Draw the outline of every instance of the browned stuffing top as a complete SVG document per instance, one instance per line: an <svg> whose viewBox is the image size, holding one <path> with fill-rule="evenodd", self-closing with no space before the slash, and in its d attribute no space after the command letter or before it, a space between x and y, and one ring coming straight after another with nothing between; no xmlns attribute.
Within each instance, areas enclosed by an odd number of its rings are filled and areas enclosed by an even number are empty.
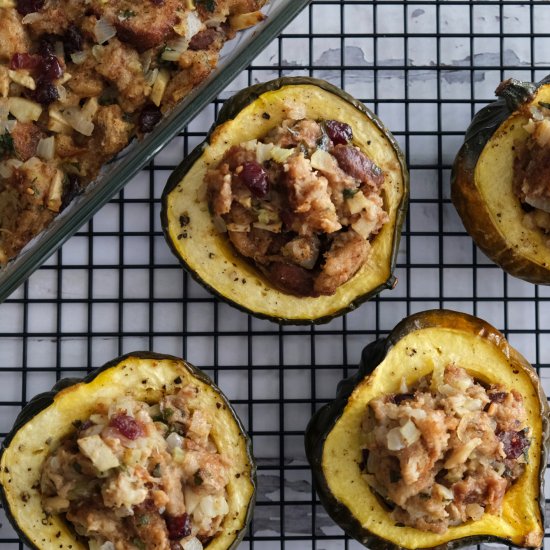
<svg viewBox="0 0 550 550"><path fill-rule="evenodd" d="M86 0L14 0L0 5L0 267L15 256L27 242L45 227L76 193L96 177L101 167L128 144L134 136L140 137L152 130L162 117L206 77L217 64L220 49L237 31L258 23L263 17L259 10L266 0Z"/></svg>
<svg viewBox="0 0 550 550"><path fill-rule="evenodd" d="M216 168L207 171L206 180L209 203L217 230L226 233L237 252L254 263L269 281L284 292L301 296L330 295L355 275L368 260L371 249L371 241L389 219L383 202L384 172L362 151L353 145L352 128L346 123L334 120L288 119L261 140L253 140L230 148Z"/></svg>
<svg viewBox="0 0 550 550"><path fill-rule="evenodd" d="M547 235L546 244L550 247L550 105L545 103L539 103L539 108L532 108L525 114L530 117L528 124L524 126L529 135L526 139L514 144L516 153L514 164L513 191L518 198L524 211L523 222L529 229L537 229Z"/></svg>
<svg viewBox="0 0 550 550"><path fill-rule="evenodd" d="M415 389L377 398L370 402L363 426L366 442L360 467L367 483L392 510L391 514L395 522L423 530L444 533L450 526L481 518L484 513L499 515L504 496L509 487L523 474L531 439L522 397L517 391L496 385L487 387L476 381L463 369L453 365L435 370L433 375L422 379Z"/></svg>
<svg viewBox="0 0 550 550"><path fill-rule="evenodd" d="M199 550L218 533L228 510L226 486L229 480L230 464L219 452L211 436L211 420L206 412L191 406L199 391L196 386L188 385L174 394L165 396L158 404L150 405L125 397L109 405L99 404L95 413L78 426L45 461L41 476L40 488L44 510L50 513L63 514L79 535L84 537L92 550Z"/></svg>

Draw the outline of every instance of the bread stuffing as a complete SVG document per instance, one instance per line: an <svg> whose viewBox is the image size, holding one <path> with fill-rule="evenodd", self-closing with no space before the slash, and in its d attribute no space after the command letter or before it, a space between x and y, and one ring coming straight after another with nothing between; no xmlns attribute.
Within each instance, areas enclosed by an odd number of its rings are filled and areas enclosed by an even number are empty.
<svg viewBox="0 0 550 550"><path fill-rule="evenodd" d="M76 426L74 430L45 461L40 477L40 489L43 509L49 514L62 514L78 534L86 540L91 550L201 550L219 532L224 518L229 511L226 486L229 482L231 464L218 450L211 437L211 420L207 412L191 407L199 388L190 383L175 393L164 396L159 402L152 405L124 396L112 403L100 403L90 417Z"/></svg>
<svg viewBox="0 0 550 550"><path fill-rule="evenodd" d="M531 444L531 435L522 396L514 389L496 385L486 386L473 378L463 369L453 364L435 370L433 375L425 378L413 389L403 388L403 392L379 397L370 402L363 423L363 431L366 443L363 449L363 461L360 465L364 480L391 510L391 515L396 524L444 534L449 527L472 520L477 521L485 514L501 515L504 494L525 471L528 451Z"/></svg>
<svg viewBox="0 0 550 550"><path fill-rule="evenodd" d="M262 139L249 141L230 148L218 165L207 172L206 179L207 194L215 225L220 232L225 232L237 253L251 261L271 283L284 292L299 296L332 295L358 272L369 259L372 240L389 220L383 198L385 174L363 151L353 145L352 127L343 121L299 118L297 113L294 118L285 120Z"/></svg>
<svg viewBox="0 0 550 550"><path fill-rule="evenodd" d="M0 267L16 256L26 243L46 227L71 199L96 177L100 169L133 139L152 131L160 119L216 68L221 47L240 30L254 25L263 19L260 9L266 0L88 0L9 0L0 4L0 191Z"/></svg>

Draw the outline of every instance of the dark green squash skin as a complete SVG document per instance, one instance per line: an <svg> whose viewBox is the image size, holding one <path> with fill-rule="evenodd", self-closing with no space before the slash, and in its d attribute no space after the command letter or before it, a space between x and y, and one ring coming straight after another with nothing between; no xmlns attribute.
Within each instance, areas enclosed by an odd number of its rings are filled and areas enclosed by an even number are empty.
<svg viewBox="0 0 550 550"><path fill-rule="evenodd" d="M324 324L355 309L384 290L394 288L398 280L393 274L396 264L402 227L408 210L409 194L409 175L405 159L394 137L390 134L378 117L362 103L342 90L323 80L307 77L282 77L275 80L254 85L242 90L224 103L215 122L209 131L204 142L197 146L182 162L169 177L161 197L161 225L166 240L171 250L187 273L208 291L222 300L245 313L283 325L301 325ZM209 144L212 134L218 126L234 118L237 114L263 94L290 85L312 85L337 95L366 115L382 132L397 154L402 169L404 193L397 211L393 240L393 246L390 265L390 276L387 281L364 295L357 298L345 307L332 314L314 319L295 320L261 314L242 304L229 300L214 288L201 279L180 256L175 245L171 240L168 229L167 197L201 156L205 147ZM265 280L265 285L272 287L270 283Z"/></svg>
<svg viewBox="0 0 550 550"><path fill-rule="evenodd" d="M88 383L95 379L101 373L120 364L131 357L144 359L182 361L182 359L174 356L152 352L138 351L126 354L110 361L101 367L94 370L83 378L67 378L59 380L49 392L40 393L30 400L17 417L13 427L4 439L0 452L0 458L17 432L30 420L53 403L56 395L64 389L79 383ZM212 380L202 371L193 365L183 360L184 365L193 377L211 387L218 395L232 415L242 436L245 438L248 458L251 466L251 481L254 491L250 499L245 521L238 536L227 550L235 550L243 539L253 515L257 488L256 471L256 465L252 451L252 442L234 409L224 394ZM0 501L7 518L19 536L21 541L33 550L39 550L18 527L7 500L4 487L0 483Z"/></svg>
<svg viewBox="0 0 550 550"><path fill-rule="evenodd" d="M524 104L529 101L541 86L550 83L550 75L538 83L523 82L513 79L502 82L495 92L499 99L482 108L474 117L465 134L465 140L454 161L451 176L451 199L459 214L467 231L480 249L506 272L523 280L536 284L550 284L550 269L534 263L516 253L497 232L490 218L489 212L476 190L474 179L474 172L481 153L486 144L503 122Z"/></svg>
<svg viewBox="0 0 550 550"><path fill-rule="evenodd" d="M321 408L310 420L305 433L305 448L307 457L311 467L315 488L322 504L329 515L345 532L371 550L408 550L406 546L399 546L383 539L363 528L347 507L336 499L330 490L322 468L322 460L324 444L333 427L342 415L349 399L356 386L372 373L395 344L409 333L421 329L433 327L447 327L452 328L469 327L472 332L481 335L502 349L509 347L503 335L485 321L467 314L446 310L431 310L412 315L402 320L385 339L379 339L366 346L363 350L358 371L352 376L341 381L338 385L335 399ZM539 507L543 524L545 507L544 480L548 450L550 443L550 426L548 404L535 371L528 373L537 392L542 405L542 435L543 447L539 472ZM497 536L477 535L454 540L431 548L430 550L452 550L459 547L492 542L511 545L510 540Z"/></svg>

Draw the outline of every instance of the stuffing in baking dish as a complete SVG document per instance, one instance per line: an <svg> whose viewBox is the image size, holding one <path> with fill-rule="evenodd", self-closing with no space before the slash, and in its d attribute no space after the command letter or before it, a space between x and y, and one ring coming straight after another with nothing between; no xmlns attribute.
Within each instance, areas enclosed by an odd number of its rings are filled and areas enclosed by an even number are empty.
<svg viewBox="0 0 550 550"><path fill-rule="evenodd" d="M77 192L96 177L101 167L127 145L132 138L150 132L165 113L181 100L215 68L222 45L240 30L256 24L263 18L259 10L266 0L87 0L0 0L0 186L0 266L14 257L28 241L44 228Z"/></svg>

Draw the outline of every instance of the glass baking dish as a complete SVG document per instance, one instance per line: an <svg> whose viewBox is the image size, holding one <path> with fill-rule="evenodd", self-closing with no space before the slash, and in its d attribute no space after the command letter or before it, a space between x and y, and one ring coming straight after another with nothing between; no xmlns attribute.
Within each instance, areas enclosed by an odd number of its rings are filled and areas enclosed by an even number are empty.
<svg viewBox="0 0 550 550"><path fill-rule="evenodd" d="M113 161L103 168L98 178L86 188L85 192L74 199L46 230L33 239L16 258L0 271L0 303L4 300L21 284L58 248L98 211L106 203L186 125L233 80L236 74L245 68L284 28L311 0L271 0L262 10L268 17L257 26L240 33L223 47L218 66L207 79L187 97L141 142L134 141Z"/></svg>

